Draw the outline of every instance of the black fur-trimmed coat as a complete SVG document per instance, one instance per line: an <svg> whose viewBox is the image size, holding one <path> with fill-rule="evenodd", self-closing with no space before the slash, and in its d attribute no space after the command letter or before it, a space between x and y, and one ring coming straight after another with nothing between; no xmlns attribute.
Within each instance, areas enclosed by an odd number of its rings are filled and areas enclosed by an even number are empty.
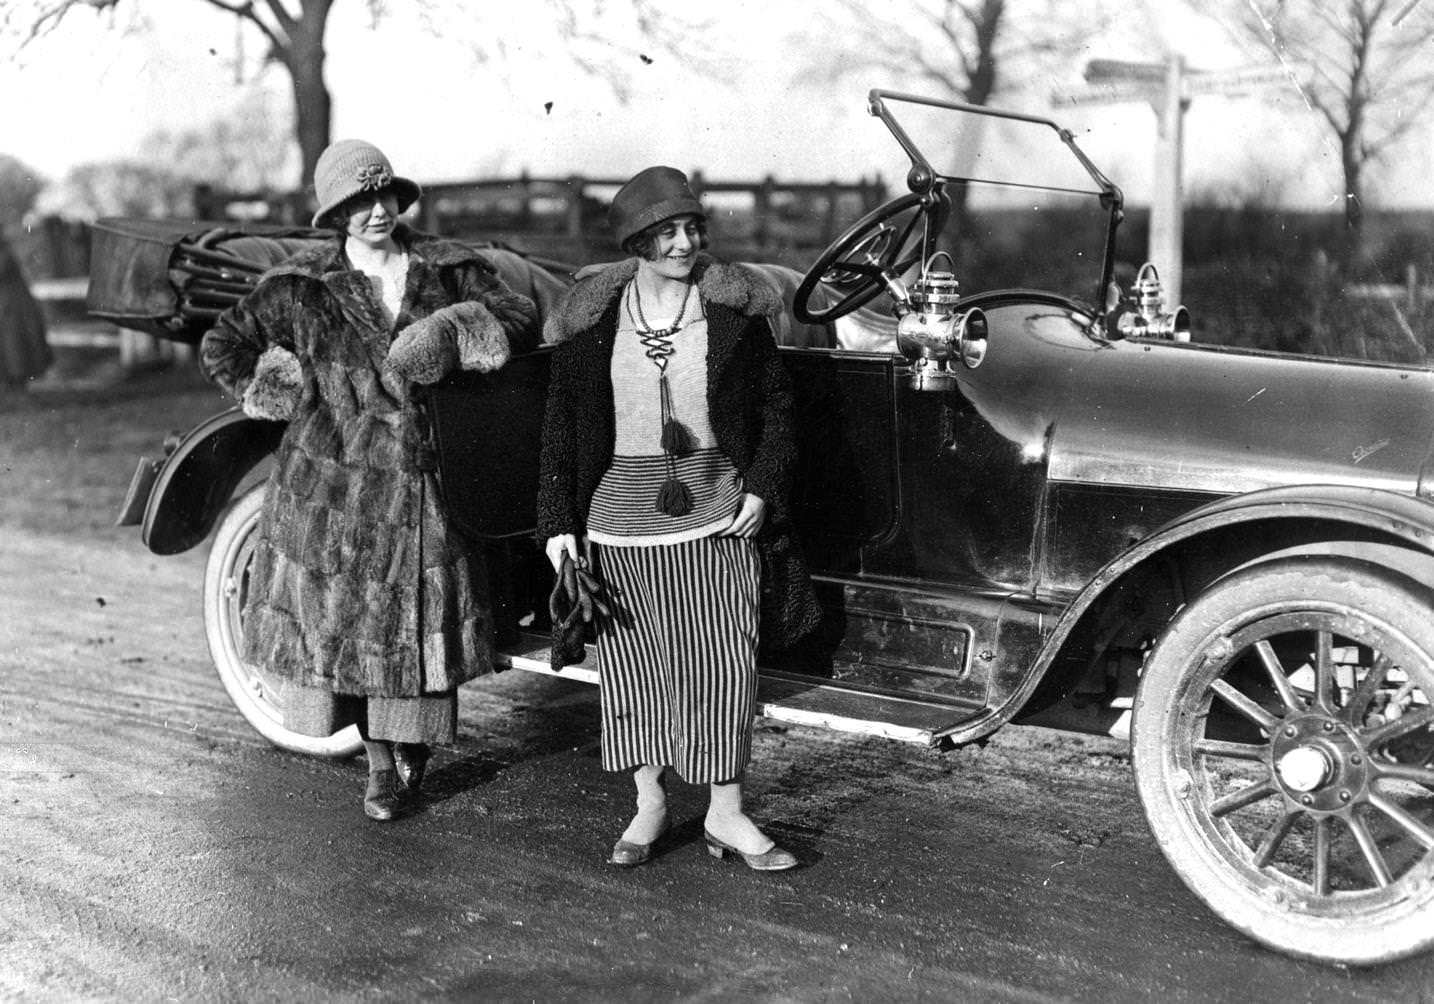
<svg viewBox="0 0 1434 1004"><path fill-rule="evenodd" d="M400 228L395 236L409 252L409 268L400 311L391 329L367 277L349 266L338 237L272 270L242 302L222 315L201 343L201 367L253 416L289 421L276 455L250 573L244 637L246 657L295 682L345 694L403 697L443 693L492 668L492 616L487 603L486 575L441 512L436 482L424 455L422 421L410 395L411 381L429 382L458 367L495 370L513 352L536 348L540 327L533 302L509 290L483 258L458 244Z"/></svg>
<svg viewBox="0 0 1434 1004"><path fill-rule="evenodd" d="M784 308L773 288L742 266L722 263L701 254L693 271L708 323L707 394L711 425L718 445L744 479L744 489L767 502L766 520L756 539L762 560L761 627L763 646L773 650L788 647L816 627L821 614L791 526L788 503L796 450L793 430L791 381L778 355L768 318ZM545 323L544 340L559 344L553 359L544 425L538 503L538 536L542 539L565 533L583 534L593 493L612 460L615 446L614 403L610 369L622 290L638 271L636 258L612 265L579 281Z"/></svg>

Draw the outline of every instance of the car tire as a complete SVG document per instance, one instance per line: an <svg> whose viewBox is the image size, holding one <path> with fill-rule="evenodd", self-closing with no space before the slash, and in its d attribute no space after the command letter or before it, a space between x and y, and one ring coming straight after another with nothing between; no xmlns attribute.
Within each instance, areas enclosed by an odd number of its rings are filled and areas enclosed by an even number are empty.
<svg viewBox="0 0 1434 1004"><path fill-rule="evenodd" d="M344 758L356 754L363 746L356 727L351 725L327 737L309 736L284 728L279 678L241 658L245 593L249 565L252 560L259 521L264 503L266 484L261 482L237 497L218 526L208 554L204 582L204 626L209 649L218 675L237 710L254 729L277 747L289 751L330 758Z"/></svg>
<svg viewBox="0 0 1434 1004"><path fill-rule="evenodd" d="M1407 577L1358 560L1304 555L1245 567L1199 593L1167 626L1146 661L1136 700L1132 739L1135 777L1147 820L1165 857L1186 885L1228 923L1265 945L1290 954L1330 963L1369 965L1409 956L1434 945L1434 661L1434 591Z"/></svg>

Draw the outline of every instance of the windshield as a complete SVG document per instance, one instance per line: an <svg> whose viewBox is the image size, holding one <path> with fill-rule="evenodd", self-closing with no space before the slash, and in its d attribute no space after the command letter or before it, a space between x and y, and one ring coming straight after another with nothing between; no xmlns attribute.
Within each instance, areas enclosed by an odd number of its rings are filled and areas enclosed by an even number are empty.
<svg viewBox="0 0 1434 1004"><path fill-rule="evenodd" d="M913 165L923 164L944 180L982 181L995 187L1036 188L1097 196L1113 187L1074 145L1071 135L1049 120L995 109L874 90L870 97L871 108L902 145Z"/></svg>
<svg viewBox="0 0 1434 1004"><path fill-rule="evenodd" d="M906 159L908 185L914 190L940 185L953 202L954 211L940 242L955 252L964 294L999 288L1038 287L1088 301L1109 282L1111 267L1105 252L1121 202L1120 192L1075 144L1070 133L1049 120L1023 114L874 89L869 96L869 107L897 140Z"/></svg>

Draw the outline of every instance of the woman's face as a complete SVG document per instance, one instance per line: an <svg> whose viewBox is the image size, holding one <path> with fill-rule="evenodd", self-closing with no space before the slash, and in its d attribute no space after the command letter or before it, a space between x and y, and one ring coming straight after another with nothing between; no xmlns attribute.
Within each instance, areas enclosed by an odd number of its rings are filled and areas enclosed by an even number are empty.
<svg viewBox="0 0 1434 1004"><path fill-rule="evenodd" d="M652 257L649 261L651 268L665 277L675 279L687 279L692 270L700 244L699 218L694 213L671 218L658 224Z"/></svg>
<svg viewBox="0 0 1434 1004"><path fill-rule="evenodd" d="M391 187L373 192L367 192L351 197L342 204L339 211L347 236L372 247L384 245L389 239L398 221L398 196Z"/></svg>

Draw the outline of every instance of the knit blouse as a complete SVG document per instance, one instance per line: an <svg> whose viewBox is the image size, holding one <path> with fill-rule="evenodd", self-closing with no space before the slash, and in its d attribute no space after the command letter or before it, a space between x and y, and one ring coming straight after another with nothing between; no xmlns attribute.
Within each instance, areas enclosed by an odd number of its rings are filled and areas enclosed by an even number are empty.
<svg viewBox="0 0 1434 1004"><path fill-rule="evenodd" d="M390 257L386 266L377 266L373 258L364 258L358 262L350 255L349 263L367 277L389 328L393 328L402 305L410 259L407 252Z"/></svg>
<svg viewBox="0 0 1434 1004"><path fill-rule="evenodd" d="M630 298L624 294L615 336L610 370L615 408L615 444L613 460L594 492L587 520L588 535L592 541L611 546L644 546L673 544L707 537L728 526L737 512L743 490L743 480L728 457L718 448L708 412L707 383L708 330L705 315L686 323L671 339L673 350L665 366L674 415L691 433L695 449L671 458L661 448L662 422L658 365L648 356L629 306ZM681 517L661 512L655 503L664 482L673 475L689 489L693 507ZM670 327L676 317L648 318L650 329Z"/></svg>

